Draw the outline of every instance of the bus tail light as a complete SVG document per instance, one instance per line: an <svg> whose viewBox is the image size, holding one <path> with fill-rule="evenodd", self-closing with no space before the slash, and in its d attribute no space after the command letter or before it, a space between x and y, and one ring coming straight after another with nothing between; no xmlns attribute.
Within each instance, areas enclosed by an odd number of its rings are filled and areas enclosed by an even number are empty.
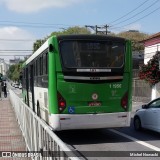
<svg viewBox="0 0 160 160"><path fill-rule="evenodd" d="M58 93L58 104L59 112L62 113L66 107L66 101L65 100L59 92Z"/></svg>
<svg viewBox="0 0 160 160"><path fill-rule="evenodd" d="M128 108L128 106L127 108L128 104L128 92L126 92L122 98L121 101L121 103L122 109L123 107L126 112Z"/></svg>

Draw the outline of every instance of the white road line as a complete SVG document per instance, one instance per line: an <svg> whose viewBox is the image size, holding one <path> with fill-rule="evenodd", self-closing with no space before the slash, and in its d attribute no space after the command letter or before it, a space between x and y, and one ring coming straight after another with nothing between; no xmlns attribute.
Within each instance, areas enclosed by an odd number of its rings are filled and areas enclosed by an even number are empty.
<svg viewBox="0 0 160 160"><path fill-rule="evenodd" d="M113 132L126 138L136 142L137 143L138 143L144 146L156 151L160 151L160 148L157 147L145 142L139 140L126 134L125 134L114 129L109 129L109 131Z"/></svg>

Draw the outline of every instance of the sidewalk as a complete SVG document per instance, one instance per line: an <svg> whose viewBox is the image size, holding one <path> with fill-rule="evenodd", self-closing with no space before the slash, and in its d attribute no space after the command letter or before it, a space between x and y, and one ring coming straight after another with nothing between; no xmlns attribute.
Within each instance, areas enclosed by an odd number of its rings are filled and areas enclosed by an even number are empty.
<svg viewBox="0 0 160 160"><path fill-rule="evenodd" d="M26 149L25 142L20 129L17 121L15 115L14 111L9 100L9 98L2 98L2 100L0 102L0 160L13 160L20 159L27 160L31 158L1 158L2 154L2 152L6 151L10 152L13 151L22 152L26 151Z"/></svg>

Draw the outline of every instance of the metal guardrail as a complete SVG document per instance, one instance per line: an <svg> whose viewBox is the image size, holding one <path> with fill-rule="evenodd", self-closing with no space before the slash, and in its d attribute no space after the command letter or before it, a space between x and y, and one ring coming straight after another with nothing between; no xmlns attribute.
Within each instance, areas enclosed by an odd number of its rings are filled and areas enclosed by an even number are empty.
<svg viewBox="0 0 160 160"><path fill-rule="evenodd" d="M34 158L32 157L33 159L40 160L67 160L80 160L75 154L75 152L71 151L59 137L52 131L50 127L33 112L15 93L11 90L9 90L10 96L10 100L15 111L16 116L26 143L27 147L28 153L33 154Z"/></svg>

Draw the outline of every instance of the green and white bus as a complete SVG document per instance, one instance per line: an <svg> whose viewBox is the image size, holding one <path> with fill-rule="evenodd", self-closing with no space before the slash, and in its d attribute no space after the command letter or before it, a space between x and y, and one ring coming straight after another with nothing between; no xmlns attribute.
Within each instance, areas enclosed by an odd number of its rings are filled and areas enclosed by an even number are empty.
<svg viewBox="0 0 160 160"><path fill-rule="evenodd" d="M102 128L121 127L125 127L130 125L131 100L132 78L132 64L131 41L122 38L98 35L61 35L59 36L52 36L31 56L28 59L23 66L23 97L26 104L33 109L33 111L55 130L86 129Z"/></svg>

